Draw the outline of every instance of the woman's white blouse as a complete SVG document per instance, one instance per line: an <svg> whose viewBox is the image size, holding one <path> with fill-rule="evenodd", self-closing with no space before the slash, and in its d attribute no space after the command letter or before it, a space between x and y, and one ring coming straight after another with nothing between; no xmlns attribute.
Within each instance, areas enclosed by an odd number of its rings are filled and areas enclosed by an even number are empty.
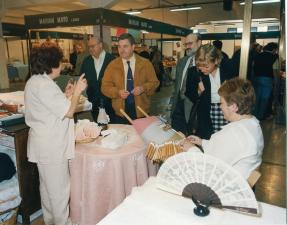
<svg viewBox="0 0 287 225"><path fill-rule="evenodd" d="M75 145L74 140L74 123L73 119L66 118L65 116L69 109L71 103L64 94L55 82L45 74L46 75L33 75L28 81L25 87L24 95L25 103L25 118L26 124L30 127L27 148L27 153L29 161L39 163L58 163L64 161L62 160L73 158Z"/></svg>
<svg viewBox="0 0 287 225"><path fill-rule="evenodd" d="M218 91L221 85L220 73L220 69L218 68L217 67L215 75L213 77L210 73L209 76L211 88L211 103L220 103L220 97L218 93Z"/></svg>
<svg viewBox="0 0 287 225"><path fill-rule="evenodd" d="M252 171L258 167L261 163L262 159L262 152L264 145L263 134L258 120L254 117L251 118L239 120L241 121L232 122L224 126L223 129L213 134L209 140L202 140L202 145L205 154L208 154L219 158L229 164L235 169L243 175L243 177L247 179Z"/></svg>

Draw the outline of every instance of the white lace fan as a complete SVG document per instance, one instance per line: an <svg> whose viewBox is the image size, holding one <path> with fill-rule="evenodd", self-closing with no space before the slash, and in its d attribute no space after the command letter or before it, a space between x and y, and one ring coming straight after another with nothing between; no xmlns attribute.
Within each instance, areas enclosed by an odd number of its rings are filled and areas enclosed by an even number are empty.
<svg viewBox="0 0 287 225"><path fill-rule="evenodd" d="M259 214L258 205L255 196L252 190L245 179L235 170L232 167L221 160L211 156L197 152L184 152L173 156L166 160L159 170L157 177L157 187L165 191L192 199L197 207L194 211L195 215L204 216L209 214L208 206L230 209L253 214Z"/></svg>

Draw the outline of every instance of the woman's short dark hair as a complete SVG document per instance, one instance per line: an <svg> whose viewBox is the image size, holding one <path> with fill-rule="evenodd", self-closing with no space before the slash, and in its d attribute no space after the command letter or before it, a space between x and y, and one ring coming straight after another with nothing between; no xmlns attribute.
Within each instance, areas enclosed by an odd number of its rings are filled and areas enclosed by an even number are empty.
<svg viewBox="0 0 287 225"><path fill-rule="evenodd" d="M52 72L52 68L58 68L60 65L60 63L63 58L63 53L62 51L57 45L49 43L50 44L44 43L43 44L37 47L32 48L30 56L31 69L31 73L34 74L41 74L43 75L44 73L49 74Z"/></svg>
<svg viewBox="0 0 287 225"><path fill-rule="evenodd" d="M135 40L133 36L131 34L127 33L124 33L119 36L119 41L122 40L123 40L127 39L131 45L135 45Z"/></svg>
<svg viewBox="0 0 287 225"><path fill-rule="evenodd" d="M222 97L223 97L227 104L227 105L236 104L238 108L238 109L237 113L241 115L246 114L251 114L253 106L254 106L255 102L255 94L254 89L250 81L241 79L241 78L236 77L236 78L231 79L224 82L220 88L219 87L218 94Z"/></svg>

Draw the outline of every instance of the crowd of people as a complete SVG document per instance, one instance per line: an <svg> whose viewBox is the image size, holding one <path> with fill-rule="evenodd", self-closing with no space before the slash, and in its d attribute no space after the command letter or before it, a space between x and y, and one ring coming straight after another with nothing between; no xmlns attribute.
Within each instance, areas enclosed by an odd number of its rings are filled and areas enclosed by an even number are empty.
<svg viewBox="0 0 287 225"><path fill-rule="evenodd" d="M30 128L28 142L28 158L30 162L36 163L39 171L41 200L45 224L72 224L69 220L69 172L68 163L74 156L74 125L73 116L77 103L82 92L86 91L88 99L92 104L92 117L96 122L99 112L99 106L104 107L112 123L129 124L128 120L122 115L121 108L133 119L144 117L143 113L135 106L140 106L145 112L149 113L151 96L162 87L164 71L161 52L156 48L149 50L146 45L138 55L135 51L136 42L131 34L125 33L119 36L117 56L104 50L104 44L102 39L96 36L90 37L87 44L88 54L82 57L79 72L80 77L77 82L67 84L64 94L53 80L60 76L63 53L61 49L53 44L43 44L32 49L30 58L32 75L27 82L25 92L26 123ZM181 143L185 149L191 151L196 150L200 145L205 154L210 154L222 159L239 171L245 179L260 165L264 141L259 121L265 118L271 101L273 77L273 65L278 57L277 52L279 46L275 43L268 43L261 52L258 45L251 45L248 65L247 80L238 79L240 50L236 51L231 59L222 50L222 42L217 40L210 44L202 45L200 34L189 34L185 39L185 56L177 62L172 106L171 111L171 126L188 137ZM76 68L79 55L83 53L81 46L75 45L75 51L71 56L70 61Z"/></svg>

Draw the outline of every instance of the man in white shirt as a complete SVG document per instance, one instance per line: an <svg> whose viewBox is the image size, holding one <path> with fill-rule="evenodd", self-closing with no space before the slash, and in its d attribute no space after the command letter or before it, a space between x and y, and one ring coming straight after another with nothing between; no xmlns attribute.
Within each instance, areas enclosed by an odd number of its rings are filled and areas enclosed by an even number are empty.
<svg viewBox="0 0 287 225"><path fill-rule="evenodd" d="M81 67L81 74L84 73L88 84L87 92L88 100L93 104L92 111L92 116L95 122L97 120L99 110L99 106L104 107L106 111L110 118L110 122L114 123L114 112L111 105L111 100L102 94L101 89L101 85L105 70L109 63L114 59L111 54L106 52L103 48L103 43L101 39L97 37L91 37L88 41L88 46L90 54L89 56L85 58Z"/></svg>
<svg viewBox="0 0 287 225"><path fill-rule="evenodd" d="M135 106L139 106L148 113L150 106L150 98L159 84L159 82L156 76L153 66L150 61L135 54L134 55L135 42L134 37L126 32L119 37L118 49L120 57L111 62L106 69L101 88L103 94L112 99L112 105L116 115L116 123L129 123L123 116L119 110L122 109L133 119L139 118L144 116Z"/></svg>
<svg viewBox="0 0 287 225"><path fill-rule="evenodd" d="M201 45L200 35L196 34L188 34L185 40L186 52L186 56L185 56L179 60L176 67L176 71L175 88L173 96L173 101L171 115L172 126L175 130L180 131L185 134L188 134L188 130L187 125L189 119L189 115L192 106L192 102L186 97L185 98L186 82L187 72L189 67L195 66L195 62L194 57L197 50Z"/></svg>

